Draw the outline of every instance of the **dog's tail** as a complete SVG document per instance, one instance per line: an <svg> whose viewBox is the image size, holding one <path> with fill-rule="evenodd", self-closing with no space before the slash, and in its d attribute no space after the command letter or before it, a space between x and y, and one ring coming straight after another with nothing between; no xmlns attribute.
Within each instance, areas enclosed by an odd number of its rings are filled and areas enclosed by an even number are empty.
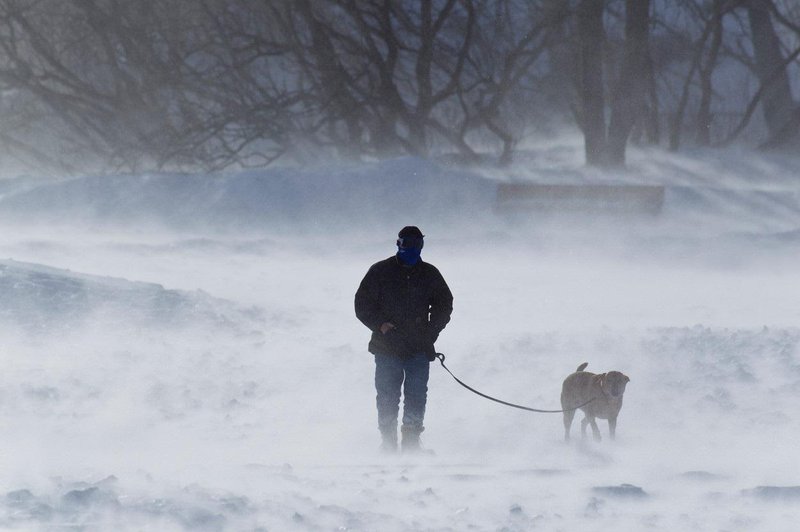
<svg viewBox="0 0 800 532"><path fill-rule="evenodd" d="M588 366L588 362L583 362L585 363L580 364L577 369L576 372L578 372L582 371Z"/></svg>

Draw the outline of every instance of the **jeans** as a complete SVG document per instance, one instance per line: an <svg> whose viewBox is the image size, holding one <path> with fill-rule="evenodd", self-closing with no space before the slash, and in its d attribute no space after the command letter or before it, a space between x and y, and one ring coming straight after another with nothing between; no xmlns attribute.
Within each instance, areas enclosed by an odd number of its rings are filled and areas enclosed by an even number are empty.
<svg viewBox="0 0 800 532"><path fill-rule="evenodd" d="M382 431L396 430L401 392L401 387L404 396L403 425L422 429L425 411L430 363L425 353L418 353L412 356L407 357L379 354L375 355L376 370L375 375L375 383L377 394L376 400L378 413L379 427Z"/></svg>

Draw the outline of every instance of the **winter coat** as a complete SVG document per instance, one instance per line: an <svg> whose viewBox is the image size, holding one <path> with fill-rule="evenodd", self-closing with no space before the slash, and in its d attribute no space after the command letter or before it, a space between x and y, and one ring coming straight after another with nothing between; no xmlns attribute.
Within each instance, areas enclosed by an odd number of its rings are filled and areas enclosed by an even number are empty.
<svg viewBox="0 0 800 532"><path fill-rule="evenodd" d="M355 295L355 310L357 318L373 332L368 347L370 353L404 356L425 352L431 359L435 353L433 344L451 318L453 296L443 277L436 267L421 260L412 267L403 265L395 255L373 265L366 274ZM384 322L393 323L397 327L384 334L379 331Z"/></svg>

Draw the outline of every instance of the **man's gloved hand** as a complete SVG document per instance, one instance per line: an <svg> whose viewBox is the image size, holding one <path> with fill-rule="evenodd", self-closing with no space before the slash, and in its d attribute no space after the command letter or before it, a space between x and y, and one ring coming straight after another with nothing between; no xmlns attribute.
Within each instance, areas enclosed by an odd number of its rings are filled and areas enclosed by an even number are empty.
<svg viewBox="0 0 800 532"><path fill-rule="evenodd" d="M436 358L436 351L434 345L435 342L438 337L438 333L429 332L425 346L425 353L429 361L433 362Z"/></svg>

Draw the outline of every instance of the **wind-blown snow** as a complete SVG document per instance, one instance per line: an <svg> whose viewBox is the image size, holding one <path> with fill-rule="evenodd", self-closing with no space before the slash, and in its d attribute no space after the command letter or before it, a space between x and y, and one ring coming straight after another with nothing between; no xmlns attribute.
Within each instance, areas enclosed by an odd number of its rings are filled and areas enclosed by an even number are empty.
<svg viewBox="0 0 800 532"><path fill-rule="evenodd" d="M281 169L226 176L118 176L35 183L24 179L2 183L0 250L0 415L4 434L0 463L0 528L12 530L580 530L794 530L800 517L800 472L797 468L800 320L798 163L790 159L742 154L633 152L631 170L617 175L599 174L578 165L575 145L542 148L506 173L459 169L411 159L301 170ZM560 415L531 414L486 401L462 389L438 366L432 367L424 443L434 456L379 455L368 331L353 317L352 294L370 264L392 254L397 229L417 223L427 235L423 256L442 270L455 296L454 318L437 343L453 373L488 394L539 408L558 408L561 381L585 360L589 371L621 370L630 376L615 443L601 420L602 442L581 441L578 413L571 443L565 445ZM510 217L493 209L495 186L501 180L552 182L658 183L667 187L663 212L655 218L600 219L540 212Z"/></svg>

